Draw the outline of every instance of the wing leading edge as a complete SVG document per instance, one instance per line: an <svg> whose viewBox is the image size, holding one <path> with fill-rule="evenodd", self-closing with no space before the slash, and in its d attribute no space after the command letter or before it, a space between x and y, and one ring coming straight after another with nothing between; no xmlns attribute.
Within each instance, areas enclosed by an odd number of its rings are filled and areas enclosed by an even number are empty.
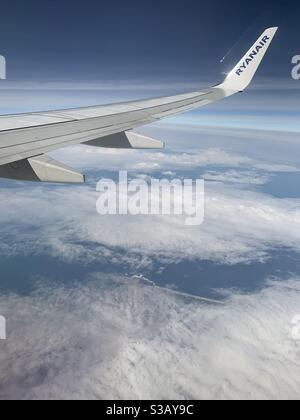
<svg viewBox="0 0 300 420"><path fill-rule="evenodd" d="M4 116L0 116L0 177L16 179L50 182L84 182L84 177L74 170L54 161L44 154L57 149L77 144L85 144L97 147L126 148L161 148L165 145L158 140L149 138L133 131L135 128L207 105L246 89L252 80L276 33L278 28L269 28L264 32L241 60L229 74L223 83L209 89L180 95L116 104L65 110Z"/></svg>

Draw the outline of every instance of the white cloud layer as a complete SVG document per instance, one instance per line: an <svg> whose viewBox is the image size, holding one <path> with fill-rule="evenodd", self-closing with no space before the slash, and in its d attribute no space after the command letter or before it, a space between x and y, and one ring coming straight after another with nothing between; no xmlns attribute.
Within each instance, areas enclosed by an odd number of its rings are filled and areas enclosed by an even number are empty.
<svg viewBox="0 0 300 420"><path fill-rule="evenodd" d="M300 342L293 339L293 319L300 311L300 279L271 283L264 290L252 295L228 294L225 306L207 305L173 296L132 279L103 278L103 275L96 275L94 284L65 288L57 286L46 286L45 281L29 298L10 294L0 296L0 307L8 322L8 341L0 343L0 399L7 399L162 399L298 399L300 394ZM112 285L108 288L103 286L105 282Z"/></svg>
<svg viewBox="0 0 300 420"><path fill-rule="evenodd" d="M73 287L64 287L43 279L31 296L21 296L8 293L0 295L0 313L8 319L8 341L0 343L0 398L32 399L71 398L91 399L98 398L300 398L300 343L293 340L291 320L300 312L300 279L270 283L266 289L251 295L228 294L225 306L207 305L145 285L141 280L96 274L92 282L84 279ZM205 223L199 227L187 228L181 218L147 217L101 217L96 212L97 195L92 186L65 186L53 187L16 183L8 187L2 186L0 208L1 256L51 255L64 261L88 264L94 261L108 263L112 269L117 266L139 273L151 268L155 260L162 265L185 260L209 260L223 264L249 263L267 258L274 248L286 247L300 252L300 200L272 198L253 189L264 182L275 172L296 172L294 165L259 160L213 147L193 153L127 153L78 148L59 153L70 164L80 164L97 170L128 169L135 173L194 171L201 169L209 175L212 182L207 182ZM220 166L222 170L212 170L209 166Z"/></svg>
<svg viewBox="0 0 300 420"><path fill-rule="evenodd" d="M212 181L225 183L238 184L244 184L248 186L255 185L263 185L269 181L270 177L265 174L258 174L257 172L251 171L225 170L224 172L216 171L211 171L204 174L204 179L208 181Z"/></svg>

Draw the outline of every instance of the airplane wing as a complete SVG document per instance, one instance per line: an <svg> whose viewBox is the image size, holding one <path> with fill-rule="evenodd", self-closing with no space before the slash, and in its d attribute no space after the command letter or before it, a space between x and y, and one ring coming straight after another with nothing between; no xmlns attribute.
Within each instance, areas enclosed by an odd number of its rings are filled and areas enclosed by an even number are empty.
<svg viewBox="0 0 300 420"><path fill-rule="evenodd" d="M172 116L198 108L245 90L250 83L256 72L276 33L278 28L269 28L260 37L222 83L209 89L167 97L116 104L64 110L13 115L0 116L0 177L23 180L70 183L84 182L84 176L76 171L50 158L47 153L60 148L77 144L85 144L96 147L145 149L158 148L163 148L164 144L160 141L142 135L132 130L138 127Z"/></svg>

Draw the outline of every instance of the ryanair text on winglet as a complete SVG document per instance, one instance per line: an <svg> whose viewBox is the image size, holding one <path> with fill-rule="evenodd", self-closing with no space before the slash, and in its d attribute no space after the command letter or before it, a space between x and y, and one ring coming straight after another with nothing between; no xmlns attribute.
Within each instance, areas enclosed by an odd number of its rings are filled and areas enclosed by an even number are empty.
<svg viewBox="0 0 300 420"><path fill-rule="evenodd" d="M260 50L264 48L270 39L270 37L268 36L264 36L261 41L249 55L249 57L245 59L245 60L242 64L236 71L237 76L241 76L244 71L245 70L246 70L249 65L255 58L260 51Z"/></svg>

